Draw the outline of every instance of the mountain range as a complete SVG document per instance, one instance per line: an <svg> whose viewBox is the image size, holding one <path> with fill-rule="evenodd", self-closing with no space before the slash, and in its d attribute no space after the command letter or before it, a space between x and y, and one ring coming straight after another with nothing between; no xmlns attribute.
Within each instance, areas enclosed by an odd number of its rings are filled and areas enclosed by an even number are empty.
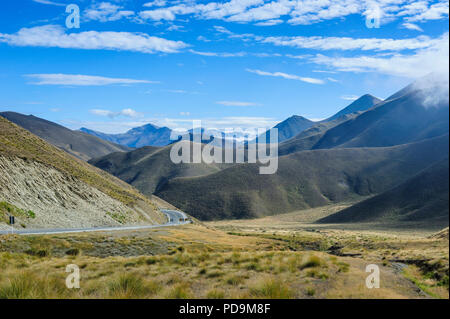
<svg viewBox="0 0 450 319"><path fill-rule="evenodd" d="M80 131L100 138L107 141L129 147L136 148L147 146L164 146L172 143L170 137L172 130L166 127L158 127L152 124L147 124L140 127L134 128L125 133L117 134L108 134L85 128L81 128ZM297 115L294 115L279 123L274 127L278 129L278 141L280 143L293 137L313 126L318 123ZM367 94L356 100L333 116L321 122L328 122L339 118L345 115L367 110L382 100ZM215 136L217 140L220 136L224 136L224 133L216 129L213 130L208 128L208 133ZM235 137L239 141L243 138L242 134ZM192 135L192 129L185 133ZM269 137L269 132L264 133ZM267 141L270 139L267 137Z"/></svg>
<svg viewBox="0 0 450 319"><path fill-rule="evenodd" d="M109 135L84 129L80 132L68 130L53 123L33 117L10 112L2 113L28 130L69 153L83 159L109 173L132 185L148 197L157 196L202 220L249 218L283 213L350 200L355 201L364 200L344 210L319 221L325 223L406 221L412 222L448 224L448 183L449 109L448 94L442 94L442 85L434 86L425 78L410 85L384 100L366 94L326 120L314 122L300 116L293 116L278 124L280 138L278 171L272 175L259 175L259 164L219 164L215 163L175 164L170 160L170 152L173 144L165 145L165 138L170 135L170 129L157 127L149 124L122 134ZM73 141L74 136L90 136L88 148L99 141L112 149L103 150L106 154L93 158L93 149L85 150ZM49 132L53 126L61 132L57 139L54 132ZM192 148L192 139L173 143L187 143ZM139 146L159 142L162 146Z"/></svg>
<svg viewBox="0 0 450 319"><path fill-rule="evenodd" d="M166 127L158 127L151 124L147 124L140 127L134 128L130 130L125 133L117 134L107 134L99 132L85 128L81 128L80 131L100 138L104 140L129 147L136 148L147 146L164 146L170 144L170 135L172 130Z"/></svg>
<svg viewBox="0 0 450 319"><path fill-rule="evenodd" d="M137 187L146 194L154 193L198 218L205 220L235 218L245 218L276 214L348 200L383 194L414 177L431 165L448 157L448 97L430 106L426 106L423 90L416 84L398 92L384 101L366 95L326 121L316 123L308 128L300 127L298 135L285 140L279 146L280 154L278 172L273 175L258 175L258 164L216 165L194 169L192 164L186 164L184 168L171 169L169 174L160 174L161 167L170 167L167 150L161 150L156 161L156 153L146 154L141 158L129 155L110 154L100 159L94 159L91 163L107 170Z"/></svg>

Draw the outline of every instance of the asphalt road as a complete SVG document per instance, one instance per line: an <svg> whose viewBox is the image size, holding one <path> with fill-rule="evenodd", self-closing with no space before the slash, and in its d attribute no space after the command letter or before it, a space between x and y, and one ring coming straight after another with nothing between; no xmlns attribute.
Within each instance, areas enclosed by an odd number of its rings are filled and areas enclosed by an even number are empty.
<svg viewBox="0 0 450 319"><path fill-rule="evenodd" d="M14 234L25 235L35 235L42 234L40 235L51 234L79 233L87 232L104 231L113 231L134 230L151 229L156 228L176 226L183 225L189 223L188 216L184 213L179 211L173 210L160 210L167 216L168 220L167 224L155 225L129 226L103 227L79 228L66 228L44 229L22 229L18 230L14 229ZM13 232L10 230L0 230L0 235L10 234Z"/></svg>

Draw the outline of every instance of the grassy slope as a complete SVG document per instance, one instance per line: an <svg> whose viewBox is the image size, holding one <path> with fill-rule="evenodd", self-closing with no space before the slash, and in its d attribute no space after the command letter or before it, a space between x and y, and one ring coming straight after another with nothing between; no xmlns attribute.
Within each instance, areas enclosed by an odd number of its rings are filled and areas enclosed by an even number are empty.
<svg viewBox="0 0 450 319"><path fill-rule="evenodd" d="M287 155L295 152L312 149L315 144L323 137L326 131L344 122L354 118L360 114L358 113L352 113L340 117L331 121L320 122L308 129L300 133L296 136L289 140L285 141L279 145L279 155Z"/></svg>
<svg viewBox="0 0 450 319"><path fill-rule="evenodd" d="M413 283L405 278L394 266L398 259L411 266L418 261L426 259L412 279L434 296L448 299L448 240L422 237L412 238L403 236L357 232L341 232L337 231L315 232L299 230L292 231L242 232L234 234L199 225L190 225L166 229L127 232L78 234L43 236L0 236L0 298L341 298L422 298L426 297ZM364 270L369 262L380 266L382 282L380 289L368 289L364 286L367 274ZM65 270L67 264L77 264L81 269L80 289L68 289L64 286L67 275ZM339 253L360 253L362 258L342 257ZM242 220L237 226L247 226ZM426 279L426 287L420 281Z"/></svg>
<svg viewBox="0 0 450 319"><path fill-rule="evenodd" d="M28 116L13 112L4 112L0 114L1 116L22 127L34 134L42 138L51 144L56 146L77 157L84 160L89 160L90 158L103 156L112 152L125 151L131 150L128 147L112 143L79 131L73 131L57 124L34 116Z"/></svg>
<svg viewBox="0 0 450 319"><path fill-rule="evenodd" d="M147 195L153 194L157 189L161 187L169 180L178 177L188 177L208 175L217 172L221 170L222 165L201 163L199 164L174 164L170 159L170 150L172 146L167 146L162 148L150 147L145 147L126 153L114 153L89 161L93 165L106 171L116 176L137 188L143 193Z"/></svg>
<svg viewBox="0 0 450 319"><path fill-rule="evenodd" d="M138 204L148 208L157 220L161 219L160 214L156 212L156 206L148 199L131 186L103 171L94 167L83 161L75 158L48 143L24 129L10 122L2 117L0 117L0 154L7 156L13 156L28 160L34 160L53 167L62 172L79 179L88 184L96 188L113 198L131 207Z"/></svg>
<svg viewBox="0 0 450 319"><path fill-rule="evenodd" d="M449 163L447 158L435 164L416 175L400 185L388 191L354 205L341 211L320 220L319 222L326 223L372 222L381 221L410 221L433 220L440 222L442 226L448 225L449 221Z"/></svg>
<svg viewBox="0 0 450 319"><path fill-rule="evenodd" d="M245 218L277 214L305 208L323 205L333 202L337 202L361 195L377 194L392 188L436 161L448 157L448 135L416 143L384 148L339 149L304 151L280 157L278 172L272 175L259 175L258 166L254 164L236 165L208 176L191 178L177 178L170 181L155 194L198 218L206 220L233 218Z"/></svg>
<svg viewBox="0 0 450 319"><path fill-rule="evenodd" d="M449 123L449 112L448 101L442 101L437 105L430 107L424 107L424 99L425 93L419 90L411 88L405 88L385 101L379 103L374 107L365 112L348 114L329 122L322 122L299 134L295 137L280 144L279 149L279 155L285 155L304 150L315 149L324 149L340 147L382 147L403 144L442 135L448 133Z"/></svg>

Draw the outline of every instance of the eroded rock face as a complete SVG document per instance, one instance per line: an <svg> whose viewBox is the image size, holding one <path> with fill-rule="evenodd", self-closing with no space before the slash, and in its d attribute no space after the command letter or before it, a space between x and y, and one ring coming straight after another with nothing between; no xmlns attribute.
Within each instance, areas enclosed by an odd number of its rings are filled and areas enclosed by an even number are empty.
<svg viewBox="0 0 450 319"><path fill-rule="evenodd" d="M31 210L36 214L34 218L21 217L17 218L18 228L22 224L29 228L49 228L64 227L71 228L84 227L109 226L133 223L146 222L138 212L74 177L63 173L53 168L38 162L23 159L16 157L7 157L0 155L0 202L5 201L27 211ZM6 224L0 223L0 228L6 227Z"/></svg>

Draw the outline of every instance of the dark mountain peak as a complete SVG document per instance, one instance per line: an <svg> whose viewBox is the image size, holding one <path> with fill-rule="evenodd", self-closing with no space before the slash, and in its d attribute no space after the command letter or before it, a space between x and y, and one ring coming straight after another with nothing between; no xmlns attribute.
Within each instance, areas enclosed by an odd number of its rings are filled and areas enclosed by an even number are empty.
<svg viewBox="0 0 450 319"><path fill-rule="evenodd" d="M81 127L80 131L93 135L107 141L111 141L120 145L136 148L136 147L151 146L163 146L169 144L170 140L171 129L167 127L159 127L150 123L133 128L124 133L114 134L110 134L99 132Z"/></svg>
<svg viewBox="0 0 450 319"><path fill-rule="evenodd" d="M278 142L282 142L291 138L314 125L314 122L302 116L294 115L279 123L274 127L278 129ZM266 140L269 140L270 136L269 131L264 134L266 134Z"/></svg>
<svg viewBox="0 0 450 319"><path fill-rule="evenodd" d="M150 123L149 123L142 126L130 129L127 133L132 133L130 134L137 133L154 132L158 130L159 128L159 127Z"/></svg>
<svg viewBox="0 0 450 319"><path fill-rule="evenodd" d="M302 116L296 115L292 115L292 116L274 126L278 128L286 125L286 124L294 122L295 123L312 123L314 122Z"/></svg>
<svg viewBox="0 0 450 319"><path fill-rule="evenodd" d="M336 119L344 115L357 112L365 111L369 109L375 105L381 102L382 102L382 100L370 94L364 94L346 107L331 117L325 120L326 121L331 121Z"/></svg>
<svg viewBox="0 0 450 319"><path fill-rule="evenodd" d="M302 116L298 115L293 115L286 120L302 120L311 121L306 118Z"/></svg>

